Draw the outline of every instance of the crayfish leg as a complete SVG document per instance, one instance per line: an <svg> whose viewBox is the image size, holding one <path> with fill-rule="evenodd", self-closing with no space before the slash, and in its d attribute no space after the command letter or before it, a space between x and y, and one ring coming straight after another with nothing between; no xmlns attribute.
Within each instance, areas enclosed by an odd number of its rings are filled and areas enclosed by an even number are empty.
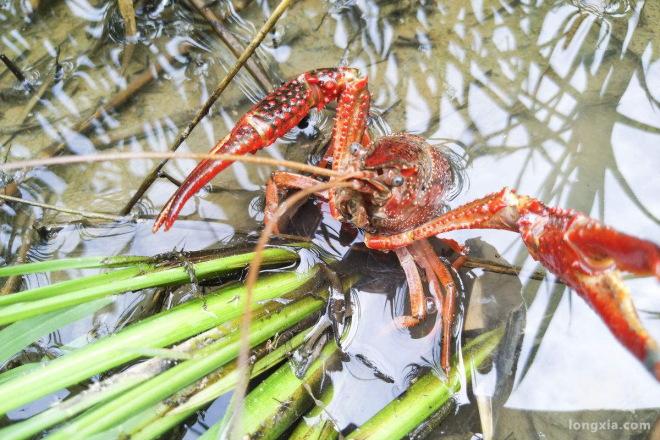
<svg viewBox="0 0 660 440"><path fill-rule="evenodd" d="M423 270L431 287L431 291L437 310L441 313L442 333L440 364L443 369L448 376L450 368L452 329L454 321L457 293L456 284L448 268L441 262L428 241L422 240L408 247L395 249L396 254L405 273L409 291L411 314L397 317L396 322L405 327L412 327L421 323L427 317L427 307L424 294L424 290L418 270L418 266Z"/></svg>
<svg viewBox="0 0 660 440"><path fill-rule="evenodd" d="M320 182L311 177L283 171L276 171L272 173L266 185L265 198L264 223L267 224L278 221L276 213L281 203L281 198L284 191L291 189L307 189L319 184ZM322 191L314 195L324 200L328 199L328 191ZM279 225L274 225L273 234L279 234Z"/></svg>
<svg viewBox="0 0 660 440"><path fill-rule="evenodd" d="M410 305L411 309L411 314L398 317L396 322L405 327L410 327L418 325L422 320L426 318L427 313L423 285L416 265L415 260L410 252L407 248L399 248L394 251L405 274L409 292Z"/></svg>

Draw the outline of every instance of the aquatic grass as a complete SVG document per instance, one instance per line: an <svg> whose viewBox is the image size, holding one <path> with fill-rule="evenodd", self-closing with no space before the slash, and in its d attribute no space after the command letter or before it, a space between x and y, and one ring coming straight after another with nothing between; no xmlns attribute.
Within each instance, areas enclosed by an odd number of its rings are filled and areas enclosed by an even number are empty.
<svg viewBox="0 0 660 440"><path fill-rule="evenodd" d="M110 400L139 384L149 380L171 367L171 360L192 359L194 353L202 349L211 343L228 337L238 329L237 320L234 319L196 335L169 349L160 349L140 350L141 353L155 354L159 356L143 361L90 386L85 390L32 417L0 430L0 437L15 440L28 438L78 414L96 405ZM144 411L142 416L136 416L136 422L123 422L117 425L117 434L121 433L124 425L133 426L137 429L152 422L155 414L163 414L172 409L172 401L177 403L177 410L189 396L183 399L184 392L177 396ZM190 397L191 401L196 400L197 408L207 403L199 399L213 391L214 374L200 380L203 386L198 397L194 396ZM261 306L256 306L259 316L275 313L283 306L280 301L271 301ZM283 302L295 301L309 293L304 289L299 289L280 298ZM286 333L277 337L275 343L270 344L268 350L277 347L277 343L286 343ZM317 297L325 297L325 290L323 286L317 293ZM163 423L157 420L157 424L162 427ZM295 338L305 336L296 334ZM292 332L295 328L286 331ZM266 355L265 359L271 355Z"/></svg>
<svg viewBox="0 0 660 440"><path fill-rule="evenodd" d="M153 261L154 257L134 256L115 256L111 257L103 256L97 256L93 257L84 257L59 259L6 266L0 268L0 277L4 277L22 275L36 273L49 272L74 269L99 268L110 268L130 266Z"/></svg>
<svg viewBox="0 0 660 440"><path fill-rule="evenodd" d="M0 331L0 365L22 350L42 337L68 324L76 321L95 312L113 302L114 298L103 298L84 304L34 317L11 324Z"/></svg>
<svg viewBox="0 0 660 440"><path fill-rule="evenodd" d="M46 438L52 439L85 438L109 428L171 395L222 366L237 356L239 347L239 334L236 330L228 336L200 350L189 360L182 362L153 378L135 387L118 397L93 409L66 426ZM281 308L275 312L267 313L252 324L249 338L252 346L264 341L278 332L282 331L322 308L324 301L318 298L305 297L300 300Z"/></svg>
<svg viewBox="0 0 660 440"><path fill-rule="evenodd" d="M29 363L19 365L0 374L0 384L8 381L18 376L26 374L30 371L37 369L41 367L41 362L31 362Z"/></svg>
<svg viewBox="0 0 660 440"><path fill-rule="evenodd" d="M289 436L289 440L333 440L339 438L339 433L334 423L326 413L326 405L332 401L334 391L331 387L327 387L327 389L323 390L320 399L316 401L316 405L300 420Z"/></svg>
<svg viewBox="0 0 660 440"><path fill-rule="evenodd" d="M23 405L110 369L140 357L143 349L165 347L237 317L242 313L243 305L242 298L245 288L237 283L222 288L206 297L193 300L129 326L121 331L59 358L43 363L43 367L0 384L0 413L4 414ZM255 289L256 304L270 299L277 298L302 286L313 279L318 269L315 267L303 273L288 272L276 274L260 279Z"/></svg>
<svg viewBox="0 0 660 440"><path fill-rule="evenodd" d="M149 268L142 266L124 269L113 273L91 276L90 284L86 288L84 279L62 282L67 284L57 283L53 285L29 290L0 298L0 325L6 324L114 294L154 287L164 286L190 281L192 273L199 280L228 273L244 267L253 259L255 253L249 252L215 259L167 269ZM297 257L294 251L278 248L270 248L266 250L268 264L277 264L294 261ZM72 285L79 289L70 291Z"/></svg>
<svg viewBox="0 0 660 440"><path fill-rule="evenodd" d="M476 337L463 347L462 353L465 370L460 372L454 367L448 381L441 380L432 372L428 372L411 385L409 389L386 406L367 422L346 437L348 439L396 439L404 437L445 405L460 389L463 378L469 380L473 371L492 354L504 334L504 326ZM318 418L323 409L317 406L313 408L314 400L307 390L319 383L325 365L336 350L335 344L331 343L326 345L320 357L312 365L302 381L296 377L291 366L286 364L262 382L245 399L242 434L248 438L276 439L289 429L295 421L309 409L308 416ZM290 438L337 438L338 434L329 420L310 426L304 421L300 422L292 432ZM228 423L231 416L228 412L224 419L214 425L201 436L200 440L209 440L219 438ZM324 396L332 390L323 390Z"/></svg>
<svg viewBox="0 0 660 440"><path fill-rule="evenodd" d="M265 379L251 392L244 398L244 407L241 422L241 438L277 439L302 415L313 406L314 400L307 390L317 388L325 371L326 364L330 363L338 350L336 344L331 341L325 345L320 355L310 366L302 379L297 378L292 367L286 363ZM228 410L222 420L214 425L201 436L199 440L216 440L231 423L233 413Z"/></svg>
<svg viewBox="0 0 660 440"><path fill-rule="evenodd" d="M149 267L137 266L126 268L113 270L113 271L86 276L63 281L22 291L7 295L0 296L0 307L4 307L9 305L31 301L34 301L97 286L107 285L115 281L122 280L139 275Z"/></svg>
<svg viewBox="0 0 660 440"><path fill-rule="evenodd" d="M481 365L494 351L504 334L506 328L502 326L481 335L466 344L462 349L463 361L465 365L464 371L460 371L454 366L447 381L440 380L432 371L425 374L414 383L400 396L387 405L373 417L346 437L347 440L386 440L403 438L433 414L444 406L460 388L464 376L466 381L470 379L473 371ZM454 365L456 365L456 356L454 356Z"/></svg>
<svg viewBox="0 0 660 440"><path fill-rule="evenodd" d="M134 427L130 433L124 432L125 436L135 440L149 440L157 438L168 430L182 422L209 403L231 390L235 385L240 373L237 368L237 364L234 360L230 365L225 366L218 373L215 378L202 380L211 383L196 384L194 393L187 393L181 397L176 395L171 399L179 403L174 407L164 402L158 404L139 416L145 422ZM281 363L289 353L301 345L305 340L311 327L300 332L274 350L257 360L250 371L251 379Z"/></svg>

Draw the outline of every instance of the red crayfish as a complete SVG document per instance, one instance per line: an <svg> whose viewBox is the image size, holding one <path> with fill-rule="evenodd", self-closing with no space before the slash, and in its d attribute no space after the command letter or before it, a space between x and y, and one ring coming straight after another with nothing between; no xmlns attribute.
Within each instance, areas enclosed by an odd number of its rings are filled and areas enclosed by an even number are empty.
<svg viewBox="0 0 660 440"><path fill-rule="evenodd" d="M367 130L370 96L366 78L353 68L340 67L315 70L304 73L270 93L241 118L233 130L212 149L211 153L245 154L266 147L293 128L314 108L320 109L332 101L338 101L332 139L323 164L332 163L332 169L346 176L347 185L318 192L318 196L327 199L332 216L365 231L365 245L372 249L395 252L405 273L409 288L411 314L399 319L404 326L414 326L426 317L427 310L418 266L423 270L442 309L443 328L441 364L446 371L449 367L450 327L454 311L455 287L450 271L437 257L426 239L448 231L460 229L501 229L519 233L532 256L572 288L599 314L616 338L660 380L660 354L657 343L641 325L627 287L623 284L620 271L660 277L660 249L656 244L617 231L575 210L548 207L535 198L517 194L515 190L507 188L449 211L445 209L446 196L454 185L457 171L446 154L420 137L404 133L386 136L372 141ZM162 226L169 230L186 201L217 174L233 162L226 160L204 160L198 164L163 208L153 227L154 232ZM318 178L276 170L266 185L265 222L272 221L284 190L310 188L319 184Z"/></svg>

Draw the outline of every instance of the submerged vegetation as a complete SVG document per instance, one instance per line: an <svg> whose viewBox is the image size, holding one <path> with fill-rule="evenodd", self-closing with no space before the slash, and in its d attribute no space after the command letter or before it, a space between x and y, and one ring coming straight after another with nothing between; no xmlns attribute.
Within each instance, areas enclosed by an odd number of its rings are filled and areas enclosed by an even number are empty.
<svg viewBox="0 0 660 440"><path fill-rule="evenodd" d="M101 433L143 439L157 438L215 399L232 390L240 374L236 362L241 314L244 310L245 286L228 280L222 287L136 322L78 348L70 348L61 356L18 365L0 374L0 412L5 414L60 390L80 385L81 389L31 417L0 429L2 439L25 439L47 431L46 438L86 438ZM316 265L300 271L280 271L260 277L254 287L254 319L250 328L249 339L252 350L250 372L251 377L268 374L246 398L241 431L253 438L276 438L297 423L303 439L323 424L309 426L302 415L317 410L314 395L331 392L328 385L322 386L325 371L339 355L339 348L332 338L310 339L312 325L317 321L328 299L328 284ZM253 258L253 253L232 253L230 248L221 253L231 255L218 257L209 252L150 257L82 258L9 266L0 270L0 276L94 267L110 271L32 289L4 297L0 309L30 310L23 314L4 312L6 322L14 322L0 331L0 356L6 362L26 347L46 334L110 305L114 296L127 291L166 286L170 288L191 281L229 279ZM382 409L372 420L355 431L349 438L388 438L396 432L403 436L445 405L475 367L493 352L502 335L502 328L476 338L464 346L462 359L467 376L455 369L447 384L430 372L420 378L405 394ZM276 266L295 263L297 255L293 248L271 248L263 251L263 266ZM301 345L307 347L301 351L312 362L304 368L293 367L287 359ZM211 427L204 437L217 438L223 426L230 426L230 412L226 412L224 420ZM331 426L323 438L336 438L339 433ZM131 365L120 371L116 367Z"/></svg>

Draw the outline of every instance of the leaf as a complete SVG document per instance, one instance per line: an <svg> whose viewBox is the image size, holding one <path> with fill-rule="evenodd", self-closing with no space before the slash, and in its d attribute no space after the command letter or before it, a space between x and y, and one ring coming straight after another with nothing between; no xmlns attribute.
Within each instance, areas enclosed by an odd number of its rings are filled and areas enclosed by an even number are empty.
<svg viewBox="0 0 660 440"><path fill-rule="evenodd" d="M1 384L13 379L18 376L26 374L42 366L42 362L33 362L31 363L23 364L4 372L0 376L0 384Z"/></svg>
<svg viewBox="0 0 660 440"><path fill-rule="evenodd" d="M42 337L68 324L76 321L95 312L105 306L113 302L113 297L106 297L84 304L34 317L12 324L0 331L0 363L4 363L17 353Z"/></svg>
<svg viewBox="0 0 660 440"><path fill-rule="evenodd" d="M129 326L117 333L99 340L89 345L64 356L43 364L41 368L0 385L0 413L4 414L25 404L63 388L70 386L99 373L123 364L140 356L134 351L139 348L160 348L182 340L237 317L242 313L243 307L242 301L235 301L243 296L245 288L235 284L226 286L202 299L193 300ZM262 278L257 284L254 291L256 306L262 301L279 297L304 285L314 277L319 269L313 268L304 273L283 272Z"/></svg>
<svg viewBox="0 0 660 440"><path fill-rule="evenodd" d="M105 267L105 268L135 265L149 261L150 257L136 256L107 257L101 256L99 257L84 257L60 259L13 265L0 268L0 277L4 277L27 274L72 269L94 268Z"/></svg>

